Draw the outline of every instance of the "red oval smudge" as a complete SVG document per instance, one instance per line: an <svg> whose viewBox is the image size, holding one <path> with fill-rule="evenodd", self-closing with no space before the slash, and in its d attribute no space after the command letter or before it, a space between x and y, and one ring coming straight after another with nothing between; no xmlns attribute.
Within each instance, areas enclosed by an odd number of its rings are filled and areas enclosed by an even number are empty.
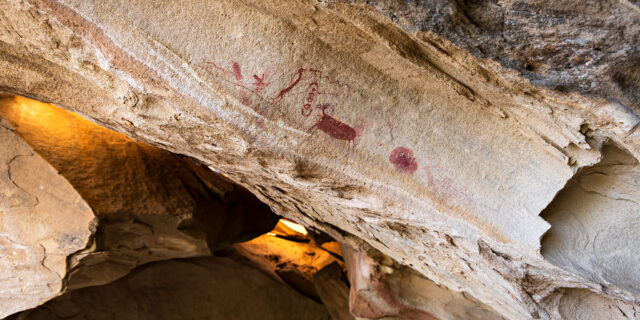
<svg viewBox="0 0 640 320"><path fill-rule="evenodd" d="M414 173L417 169L418 165L413 154L413 150L403 147L397 147L390 153L389 160L394 166L397 171L410 174Z"/></svg>
<svg viewBox="0 0 640 320"><path fill-rule="evenodd" d="M243 77L239 63L235 62L234 61L232 65L233 69L235 78L237 81L242 81L243 79Z"/></svg>

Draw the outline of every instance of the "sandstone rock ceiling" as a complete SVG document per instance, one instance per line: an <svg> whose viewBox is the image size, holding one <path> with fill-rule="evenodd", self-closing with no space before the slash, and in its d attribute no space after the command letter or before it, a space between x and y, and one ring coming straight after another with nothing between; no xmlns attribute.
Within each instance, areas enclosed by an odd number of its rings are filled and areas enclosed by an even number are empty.
<svg viewBox="0 0 640 320"><path fill-rule="evenodd" d="M367 0L367 4L375 8L409 32L433 32L446 38L457 46L465 49L475 56L495 60L505 67L516 71L536 85L567 92L578 92L591 96L597 96L620 103L637 111L640 100L640 49L637 44L640 40L640 11L637 1L600 1L596 0L576 1L569 0L545 1L482 0L460 1L437 0L433 1L405 1Z"/></svg>
<svg viewBox="0 0 640 320"><path fill-rule="evenodd" d="M46 304L10 317L20 319L60 319L70 317L89 319L138 318L155 319L169 316L187 319L195 317L242 319L276 319L302 317L312 319L329 319L328 311L315 289L314 275L329 265L337 264L338 276L324 276L324 280L339 284L348 291L346 281L340 279L344 268L338 243L323 235L324 243L316 243L305 228L292 222L277 219L269 209L244 189L189 159L129 139L125 136L101 127L75 114L52 105L20 97L5 97L0 100L3 135L2 143L9 152L5 154L6 173L3 177L3 247L2 315ZM146 264L176 258L193 258L157 266L163 270L174 270L185 278L171 277ZM146 298L127 303L127 294L135 296L140 291L156 292ZM210 256L210 250L227 259L197 259L193 257ZM175 308L159 308L178 298L183 302ZM138 287L133 274L142 274L144 286ZM248 242L229 247L233 243L250 239L269 231L269 233ZM322 298L336 300L332 292L326 292ZM214 270L200 272L184 265ZM340 302L348 308L348 297L342 296ZM134 310L145 310L141 316L132 315ZM118 291L113 300L107 297L113 291ZM217 305L206 305L215 297ZM243 285L241 291L229 289ZM128 305L118 309L114 305Z"/></svg>
<svg viewBox="0 0 640 320"><path fill-rule="evenodd" d="M604 317L639 318L638 232L637 159L640 154L638 52L640 9L635 1L353 1L185 1L180 3L151 1L9 0L0 2L0 90L55 103L137 140L193 159L226 175L252 192L278 214L323 232L372 259L371 266L388 256L404 268L409 268L463 299L477 317L500 315L507 319ZM359 296L351 285L351 310L374 316L459 318L454 311L436 315L436 307L414 309L401 292L386 300L393 280L387 279L357 287L386 289L369 300L387 302L374 310L352 309ZM423 289L426 301L444 293Z"/></svg>

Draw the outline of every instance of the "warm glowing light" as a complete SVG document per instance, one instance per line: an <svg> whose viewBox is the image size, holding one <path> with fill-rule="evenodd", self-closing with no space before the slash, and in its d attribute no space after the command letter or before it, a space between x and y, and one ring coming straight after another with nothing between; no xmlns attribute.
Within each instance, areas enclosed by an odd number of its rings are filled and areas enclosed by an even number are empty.
<svg viewBox="0 0 640 320"><path fill-rule="evenodd" d="M75 122L88 126L97 126L78 114L64 110L52 104L43 102L19 96L13 97L14 103L9 107L14 110L7 110L8 113L13 112L14 121L21 120L24 122L28 121L32 123L32 126L48 127L52 130L57 127L62 127L65 129L69 126L68 123Z"/></svg>
<svg viewBox="0 0 640 320"><path fill-rule="evenodd" d="M281 220L277 223L281 223L283 224L290 229L294 231L303 235L307 235L308 233L306 229L301 225L285 219L279 219Z"/></svg>
<svg viewBox="0 0 640 320"><path fill-rule="evenodd" d="M219 171L216 172L227 179L232 181L231 177L223 172Z"/></svg>
<svg viewBox="0 0 640 320"><path fill-rule="evenodd" d="M69 153L79 149L89 154L96 148L105 144L113 144L134 142L124 135L99 126L80 115L63 109L49 103L42 102L18 96L0 100L0 117L11 123L17 133L30 143L32 147L47 159L56 158L48 156L48 152L57 153Z"/></svg>

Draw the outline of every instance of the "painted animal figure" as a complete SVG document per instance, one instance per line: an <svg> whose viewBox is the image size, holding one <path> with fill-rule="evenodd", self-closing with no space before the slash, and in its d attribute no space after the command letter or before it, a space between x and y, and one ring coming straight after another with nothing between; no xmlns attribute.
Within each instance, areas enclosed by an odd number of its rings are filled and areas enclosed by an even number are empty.
<svg viewBox="0 0 640 320"><path fill-rule="evenodd" d="M322 111L322 115L315 125L308 130L318 129L322 131L334 139L340 140L344 140L348 142L348 148L350 148L352 144L355 150L355 140L359 135L357 130L346 124L334 118L326 113L326 109L332 107L332 106L328 104L324 104L316 107Z"/></svg>

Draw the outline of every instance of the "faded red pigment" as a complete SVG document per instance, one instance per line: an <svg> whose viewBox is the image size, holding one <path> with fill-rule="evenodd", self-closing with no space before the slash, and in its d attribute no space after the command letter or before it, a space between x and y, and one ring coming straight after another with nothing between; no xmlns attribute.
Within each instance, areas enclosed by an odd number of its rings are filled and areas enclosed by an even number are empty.
<svg viewBox="0 0 640 320"><path fill-rule="evenodd" d="M235 78L238 81L242 81L243 79L243 77L239 63L235 62L233 62L233 65L232 65Z"/></svg>
<svg viewBox="0 0 640 320"><path fill-rule="evenodd" d="M297 71L297 78L287 87L281 90L274 100L277 101L281 100L284 96L287 93L291 90L299 83L302 78L302 75L305 70L301 68Z"/></svg>
<svg viewBox="0 0 640 320"><path fill-rule="evenodd" d="M335 139L349 141L355 144L355 140L357 136L357 131L350 126L328 115L325 110L331 105L323 105L319 107L322 111L322 115L320 119L311 129L317 129L322 131L331 137Z"/></svg>
<svg viewBox="0 0 640 320"><path fill-rule="evenodd" d="M318 94L318 87L319 89L318 83L314 81L309 86L310 90L307 97L306 102L301 110L301 112L304 117L308 117L311 114L312 110L312 104L314 100L316 94Z"/></svg>
<svg viewBox="0 0 640 320"><path fill-rule="evenodd" d="M397 147L390 153L389 160L394 166L397 171L405 173L412 174L417 170L418 166L412 150L404 147Z"/></svg>
<svg viewBox="0 0 640 320"><path fill-rule="evenodd" d="M299 68L297 71L297 76L295 80L288 86L280 91L276 97L271 100L278 101L282 100L285 95L300 83L303 77L303 73L308 72L316 75L317 79L325 79L331 84L346 88L346 89L350 89L349 84L342 84L336 80L332 80L329 76L324 74L321 70L311 68L307 69L303 68Z"/></svg>
<svg viewBox="0 0 640 320"><path fill-rule="evenodd" d="M256 76L254 73L253 78L257 81L253 84L256 86L257 90L258 91L262 90L267 84L264 82L265 78L265 74L263 73L261 77Z"/></svg>

